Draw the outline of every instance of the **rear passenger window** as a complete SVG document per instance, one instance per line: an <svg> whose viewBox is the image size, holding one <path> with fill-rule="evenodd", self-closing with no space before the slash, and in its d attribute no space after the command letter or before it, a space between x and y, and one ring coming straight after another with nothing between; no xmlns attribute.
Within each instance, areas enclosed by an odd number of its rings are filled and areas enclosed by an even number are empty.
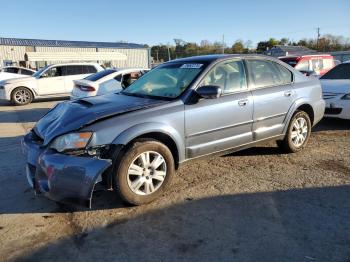
<svg viewBox="0 0 350 262"><path fill-rule="evenodd" d="M288 84L292 82L293 80L293 76L292 72L288 70L288 69L281 65L277 63L274 63L274 64L277 68L279 71L281 76L280 77L281 81L282 79L282 84Z"/></svg>
<svg viewBox="0 0 350 262"><path fill-rule="evenodd" d="M94 66L88 65L83 65L83 74L89 74L96 73L97 71L97 70Z"/></svg>
<svg viewBox="0 0 350 262"><path fill-rule="evenodd" d="M228 62L224 62L217 65L205 76L201 85L212 85L219 86L222 90L224 94L228 94L234 92L244 90L247 88L245 75L243 63L242 61L232 61Z"/></svg>
<svg viewBox="0 0 350 262"><path fill-rule="evenodd" d="M279 65L276 63L271 61L261 60L247 60L247 62L250 74L255 87L256 88L266 87L268 86L281 85L286 83L291 82L292 77L291 74L288 76L287 72L281 73L278 67Z"/></svg>
<svg viewBox="0 0 350 262"><path fill-rule="evenodd" d="M66 66L66 75L76 75L83 74L83 66L79 65L68 65L70 66Z"/></svg>
<svg viewBox="0 0 350 262"><path fill-rule="evenodd" d="M34 73L32 71L24 69L21 69L21 74L24 75L31 75Z"/></svg>

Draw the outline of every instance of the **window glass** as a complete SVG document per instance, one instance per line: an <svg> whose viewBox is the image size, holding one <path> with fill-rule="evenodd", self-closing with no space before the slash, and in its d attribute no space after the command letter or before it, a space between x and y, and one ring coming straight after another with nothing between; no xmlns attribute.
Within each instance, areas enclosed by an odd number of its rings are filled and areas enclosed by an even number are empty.
<svg viewBox="0 0 350 262"><path fill-rule="evenodd" d="M57 66L59 67L53 67L48 70L45 72L44 72L43 76L48 77L57 77L65 75L63 74L64 68L61 66Z"/></svg>
<svg viewBox="0 0 350 262"><path fill-rule="evenodd" d="M323 69L329 69L333 67L333 59L322 59L323 61Z"/></svg>
<svg viewBox="0 0 350 262"><path fill-rule="evenodd" d="M335 67L322 76L321 79L350 79L350 63L344 63L346 64L341 64Z"/></svg>
<svg viewBox="0 0 350 262"><path fill-rule="evenodd" d="M273 62L262 60L247 60L248 67L255 87L258 88L268 86L278 85L283 84L283 81L282 76Z"/></svg>
<svg viewBox="0 0 350 262"><path fill-rule="evenodd" d="M29 70L23 69L21 69L21 74L24 75L33 75L33 72Z"/></svg>
<svg viewBox="0 0 350 262"><path fill-rule="evenodd" d="M66 66L66 75L76 75L83 74L83 66L81 65L68 65L70 66Z"/></svg>
<svg viewBox="0 0 350 262"><path fill-rule="evenodd" d="M321 59L312 59L311 61L312 69L313 71L318 72L323 69L323 60Z"/></svg>
<svg viewBox="0 0 350 262"><path fill-rule="evenodd" d="M4 68L4 72L18 74L19 70L18 68L14 67L10 67L8 68Z"/></svg>
<svg viewBox="0 0 350 262"><path fill-rule="evenodd" d="M304 59L304 60L299 61L295 67L295 69L299 70L300 71L309 71L309 60Z"/></svg>
<svg viewBox="0 0 350 262"><path fill-rule="evenodd" d="M90 65L85 65L81 66L83 67L83 74L92 74L97 72L97 70L94 66Z"/></svg>
<svg viewBox="0 0 350 262"><path fill-rule="evenodd" d="M122 88L121 83L114 79L114 78L109 80L108 80L104 82L99 85L98 94L99 95L100 95L112 92L118 92L122 90Z"/></svg>
<svg viewBox="0 0 350 262"><path fill-rule="evenodd" d="M141 76L141 72L139 71L134 71L136 72L131 72L123 75L122 80L122 86L125 88L132 84L134 82Z"/></svg>
<svg viewBox="0 0 350 262"><path fill-rule="evenodd" d="M150 71L137 81L136 81L124 90L122 93L128 95L142 96L152 97L160 99L164 98L168 100L173 99L181 95L183 92L205 68L207 66L203 63L193 62L195 63L187 62L173 62L171 63L167 63L158 66Z"/></svg>
<svg viewBox="0 0 350 262"><path fill-rule="evenodd" d="M247 88L245 75L243 63L242 61L229 61L231 62L226 62L218 64L205 76L201 85L213 85L218 86L222 89L223 93L230 93L246 89Z"/></svg>
<svg viewBox="0 0 350 262"><path fill-rule="evenodd" d="M106 70L105 70L95 73L84 78L85 79L91 81L96 81L104 77L109 75L110 74L117 72L117 71L112 69L108 69Z"/></svg>
<svg viewBox="0 0 350 262"><path fill-rule="evenodd" d="M281 65L277 63L274 63L274 64L277 68L280 74L280 79L282 80L282 84L287 84L292 82L293 80L293 76L292 72L288 70L288 69Z"/></svg>

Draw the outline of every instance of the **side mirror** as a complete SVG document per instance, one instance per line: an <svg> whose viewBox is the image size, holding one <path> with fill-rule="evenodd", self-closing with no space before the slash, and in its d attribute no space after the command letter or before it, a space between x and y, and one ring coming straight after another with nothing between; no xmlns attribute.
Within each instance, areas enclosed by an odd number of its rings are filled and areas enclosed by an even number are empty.
<svg viewBox="0 0 350 262"><path fill-rule="evenodd" d="M199 96L206 99L212 99L220 97L220 96L222 93L222 91L220 87L219 86L211 85L206 85L208 86L203 86L199 87L196 91Z"/></svg>

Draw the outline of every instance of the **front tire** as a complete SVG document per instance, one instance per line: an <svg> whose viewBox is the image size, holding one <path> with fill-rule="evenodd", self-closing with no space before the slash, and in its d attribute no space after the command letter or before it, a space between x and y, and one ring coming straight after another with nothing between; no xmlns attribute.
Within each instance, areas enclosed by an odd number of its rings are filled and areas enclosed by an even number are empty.
<svg viewBox="0 0 350 262"><path fill-rule="evenodd" d="M309 116L306 112L302 111L297 111L293 116L289 124L287 132L285 137L282 141L277 141L278 146L284 151L288 153L294 153L299 151L303 149L306 145L310 136L311 132L311 121Z"/></svg>
<svg viewBox="0 0 350 262"><path fill-rule="evenodd" d="M143 139L137 141L130 146L126 151L119 163L114 181L119 194L122 199L127 202L134 205L140 205L149 203L160 197L170 183L175 173L175 166L172 154L168 147L158 141L149 139Z"/></svg>
<svg viewBox="0 0 350 262"><path fill-rule="evenodd" d="M16 105L25 105L31 103L33 99L33 95L31 91L28 88L24 87L18 87L14 89L11 94L11 101Z"/></svg>

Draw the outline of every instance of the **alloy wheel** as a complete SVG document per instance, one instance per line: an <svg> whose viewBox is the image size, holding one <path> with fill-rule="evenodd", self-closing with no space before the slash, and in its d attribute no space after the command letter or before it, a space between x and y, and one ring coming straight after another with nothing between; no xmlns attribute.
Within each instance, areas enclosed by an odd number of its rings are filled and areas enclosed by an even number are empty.
<svg viewBox="0 0 350 262"><path fill-rule="evenodd" d="M24 104L28 103L29 100L30 102L31 96L30 91L29 91L25 89L19 89L19 90L15 92L14 97L16 102L20 104Z"/></svg>
<svg viewBox="0 0 350 262"><path fill-rule="evenodd" d="M307 122L303 117L299 117L294 121L291 133L291 140L295 147L301 147L304 143L307 137L308 133L308 127Z"/></svg>
<svg viewBox="0 0 350 262"><path fill-rule="evenodd" d="M153 193L159 189L163 183L167 174L167 168L165 160L163 156L157 152L151 151L147 151L138 155L132 162L128 169L127 180L129 188L136 194L141 195L148 195Z"/></svg>

